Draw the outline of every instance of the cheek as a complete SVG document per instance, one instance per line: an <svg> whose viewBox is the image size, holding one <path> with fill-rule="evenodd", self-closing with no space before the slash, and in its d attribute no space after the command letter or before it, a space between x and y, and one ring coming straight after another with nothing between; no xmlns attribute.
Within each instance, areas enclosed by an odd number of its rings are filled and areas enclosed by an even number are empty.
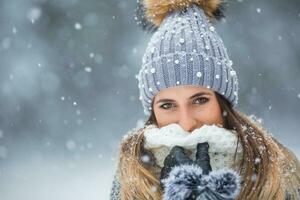
<svg viewBox="0 0 300 200"><path fill-rule="evenodd" d="M154 109L155 116L157 121L157 124L159 128L167 125L171 123L175 123L176 121L176 116L173 114L168 113L159 111L155 111Z"/></svg>
<svg viewBox="0 0 300 200"><path fill-rule="evenodd" d="M207 106L195 110L195 115L198 120L205 124L219 124L223 125L223 120L222 113L221 109L217 103L213 102L209 104L207 104Z"/></svg>
<svg viewBox="0 0 300 200"><path fill-rule="evenodd" d="M223 126L223 122L221 113L217 110L216 110L208 109L210 110L206 110L198 113L196 115L197 120L205 124L222 124Z"/></svg>
<svg viewBox="0 0 300 200"><path fill-rule="evenodd" d="M166 111L161 109L157 107L155 107L154 110L155 117L157 122L157 125L159 128L170 124L173 123L177 123L178 121L178 115L181 114L177 111Z"/></svg>

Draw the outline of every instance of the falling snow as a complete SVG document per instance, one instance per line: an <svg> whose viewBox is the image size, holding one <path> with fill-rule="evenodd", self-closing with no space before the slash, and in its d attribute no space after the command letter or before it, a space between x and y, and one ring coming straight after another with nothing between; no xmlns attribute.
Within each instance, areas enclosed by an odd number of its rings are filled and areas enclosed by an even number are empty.
<svg viewBox="0 0 300 200"><path fill-rule="evenodd" d="M255 182L257 178L257 176L258 175L254 174L251 176L251 181Z"/></svg>
<svg viewBox="0 0 300 200"><path fill-rule="evenodd" d="M91 71L92 73L92 68L90 67L85 67L85 69L84 67L85 71L90 73Z"/></svg>
<svg viewBox="0 0 300 200"><path fill-rule="evenodd" d="M0 159L6 159L7 157L8 151L6 147L1 145L0 146Z"/></svg>
<svg viewBox="0 0 300 200"><path fill-rule="evenodd" d="M156 186L152 186L151 189L152 192L157 192L158 190Z"/></svg>
<svg viewBox="0 0 300 200"><path fill-rule="evenodd" d="M11 45L11 39L7 37L3 39L2 42L2 47L5 49L9 49Z"/></svg>
<svg viewBox="0 0 300 200"><path fill-rule="evenodd" d="M197 77L201 77L202 75L202 73L201 72L197 72L196 75Z"/></svg>
<svg viewBox="0 0 300 200"><path fill-rule="evenodd" d="M90 53L89 56L90 58L94 58L94 53Z"/></svg>
<svg viewBox="0 0 300 200"><path fill-rule="evenodd" d="M258 8L256 9L257 13L261 13L261 8Z"/></svg>
<svg viewBox="0 0 300 200"><path fill-rule="evenodd" d="M32 22L30 23L34 23L41 17L42 13L42 10L38 7L34 7L30 9L29 9L27 13L27 18Z"/></svg>
<svg viewBox="0 0 300 200"><path fill-rule="evenodd" d="M12 33L15 34L17 34L18 31L16 27L13 27L12 29Z"/></svg>
<svg viewBox="0 0 300 200"><path fill-rule="evenodd" d="M236 71L230 71L230 75L232 76L236 76Z"/></svg>
<svg viewBox="0 0 300 200"><path fill-rule="evenodd" d="M77 145L76 144L73 140L69 140L65 142L67 143L65 144L68 150L72 150L76 149Z"/></svg>
<svg viewBox="0 0 300 200"><path fill-rule="evenodd" d="M82 29L82 25L81 24L77 22L77 23L74 24L74 28L77 30L81 30Z"/></svg>
<svg viewBox="0 0 300 200"><path fill-rule="evenodd" d="M145 163L149 163L150 161L150 157L147 155L143 155L141 158L141 160Z"/></svg>
<svg viewBox="0 0 300 200"><path fill-rule="evenodd" d="M255 164L261 163L259 162L261 161L260 158L255 158Z"/></svg>

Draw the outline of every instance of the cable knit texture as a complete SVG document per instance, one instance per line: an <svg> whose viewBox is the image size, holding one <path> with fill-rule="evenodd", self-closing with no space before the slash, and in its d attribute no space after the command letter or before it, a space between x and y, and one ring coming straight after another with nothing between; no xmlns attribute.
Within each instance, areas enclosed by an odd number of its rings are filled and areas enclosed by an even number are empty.
<svg viewBox="0 0 300 200"><path fill-rule="evenodd" d="M139 83L140 99L144 108L144 113L150 116L151 108L151 103L155 95L162 89L180 85L187 85L200 86L212 89L225 97L234 107L238 102L238 81L236 72L232 67L233 63L230 59L222 40L209 20L202 9L198 6L192 5L186 9L170 13L163 21L161 25L151 38L142 60L142 66L136 77Z"/></svg>
<svg viewBox="0 0 300 200"><path fill-rule="evenodd" d="M113 180L110 193L110 200L119 200L121 199L120 194L120 183L118 178L118 174L115 174Z"/></svg>

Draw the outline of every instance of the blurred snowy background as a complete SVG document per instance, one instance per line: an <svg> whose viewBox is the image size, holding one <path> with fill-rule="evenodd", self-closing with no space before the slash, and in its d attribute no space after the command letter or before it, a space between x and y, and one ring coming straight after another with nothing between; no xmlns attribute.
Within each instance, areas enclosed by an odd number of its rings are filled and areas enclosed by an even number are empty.
<svg viewBox="0 0 300 200"><path fill-rule="evenodd" d="M0 181L0 200L67 200L93 200L108 199L112 179L115 168L118 144L122 136L144 118L142 107L138 99L138 90L136 77L141 63L141 58L151 35L143 32L135 23L134 12L136 1L98 0L0 0ZM215 25L227 48L239 77L240 84L238 109L249 115L254 115L261 119L266 128L280 141L291 149L300 158L299 132L300 122L300 0L250 0L230 0L227 9L227 19Z"/></svg>

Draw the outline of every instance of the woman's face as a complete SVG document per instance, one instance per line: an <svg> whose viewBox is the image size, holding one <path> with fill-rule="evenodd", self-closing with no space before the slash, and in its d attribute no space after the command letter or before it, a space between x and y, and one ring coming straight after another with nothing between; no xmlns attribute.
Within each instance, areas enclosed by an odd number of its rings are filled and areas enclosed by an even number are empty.
<svg viewBox="0 0 300 200"><path fill-rule="evenodd" d="M215 95L214 91L200 86L182 85L184 86L177 86L164 89L158 92L154 99L153 106L153 110L157 121L157 125L159 128L167 125L171 123L176 123L180 125L185 131L191 132L195 129L200 127L205 124L210 125L215 124L223 127L223 121L222 112L218 102Z"/></svg>

